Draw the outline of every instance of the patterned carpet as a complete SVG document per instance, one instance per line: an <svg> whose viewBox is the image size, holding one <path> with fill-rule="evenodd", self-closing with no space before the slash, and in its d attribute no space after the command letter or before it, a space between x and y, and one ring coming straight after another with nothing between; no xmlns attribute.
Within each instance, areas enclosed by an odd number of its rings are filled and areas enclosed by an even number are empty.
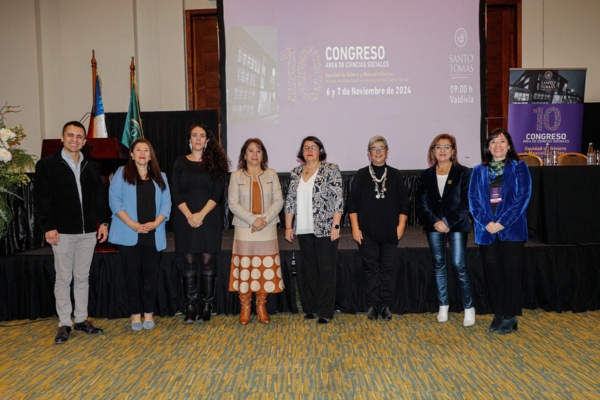
<svg viewBox="0 0 600 400"><path fill-rule="evenodd" d="M237 316L218 315L208 324L183 325L181 316L157 319L155 330L132 332L128 320L94 320L106 333L98 336L75 335L65 345L53 345L57 318L35 322L17 321L0 324L0 399L299 399L394 399L398 398L483 399L600 398L600 312L558 314L525 310L516 333L504 336L487 332L491 316L481 316L476 327L462 328L462 314L452 314L446 324L437 324L434 314L394 315L392 322L368 321L365 315L337 315L331 324L323 325L304 320L302 315L282 314L273 316L271 325L261 325L253 314L250 325L239 326Z"/></svg>

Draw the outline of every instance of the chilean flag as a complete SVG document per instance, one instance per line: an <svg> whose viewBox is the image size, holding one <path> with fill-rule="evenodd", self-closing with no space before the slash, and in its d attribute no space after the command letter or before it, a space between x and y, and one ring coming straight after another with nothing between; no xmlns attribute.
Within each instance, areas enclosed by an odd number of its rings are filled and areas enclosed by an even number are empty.
<svg viewBox="0 0 600 400"><path fill-rule="evenodd" d="M101 81L98 74L96 76L95 90L94 99L94 103L92 109L88 131L87 138L107 138L108 136L105 121L105 116L101 92Z"/></svg>

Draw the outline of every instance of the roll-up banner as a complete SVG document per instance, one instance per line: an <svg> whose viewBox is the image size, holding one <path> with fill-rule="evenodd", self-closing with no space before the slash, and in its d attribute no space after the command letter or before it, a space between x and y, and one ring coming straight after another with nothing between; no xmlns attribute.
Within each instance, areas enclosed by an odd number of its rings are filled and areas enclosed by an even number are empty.
<svg viewBox="0 0 600 400"><path fill-rule="evenodd" d="M555 151L559 154L570 152L581 152L582 125L583 121L585 81L587 69L511 69L509 83L508 114L508 130L512 137L516 152L522 152L533 153L543 158L546 143L550 143L550 150Z"/></svg>

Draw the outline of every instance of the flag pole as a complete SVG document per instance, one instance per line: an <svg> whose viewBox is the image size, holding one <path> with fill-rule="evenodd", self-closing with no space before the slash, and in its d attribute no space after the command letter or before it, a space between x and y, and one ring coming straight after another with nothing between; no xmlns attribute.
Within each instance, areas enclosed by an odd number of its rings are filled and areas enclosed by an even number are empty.
<svg viewBox="0 0 600 400"><path fill-rule="evenodd" d="M133 88L133 84L135 77L135 68L134 57L132 57L132 60L130 66L130 93L132 89Z"/></svg>
<svg viewBox="0 0 600 400"><path fill-rule="evenodd" d="M92 104L94 104L95 96L95 87L97 71L97 63L95 57L95 52L93 49L92 51L91 67L92 69Z"/></svg>

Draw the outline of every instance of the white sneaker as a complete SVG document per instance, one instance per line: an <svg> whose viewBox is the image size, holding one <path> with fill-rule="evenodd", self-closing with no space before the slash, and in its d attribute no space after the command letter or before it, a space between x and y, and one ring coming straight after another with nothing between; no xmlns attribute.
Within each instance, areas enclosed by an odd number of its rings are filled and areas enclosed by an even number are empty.
<svg viewBox="0 0 600 400"><path fill-rule="evenodd" d="M448 319L448 315L449 305L445 305L447 306L441 306L440 305L438 314L437 319L438 322L446 322Z"/></svg>
<svg viewBox="0 0 600 400"><path fill-rule="evenodd" d="M472 326L475 324L475 309L476 308L473 307L466 309L464 311L464 317L463 326L467 327Z"/></svg>

